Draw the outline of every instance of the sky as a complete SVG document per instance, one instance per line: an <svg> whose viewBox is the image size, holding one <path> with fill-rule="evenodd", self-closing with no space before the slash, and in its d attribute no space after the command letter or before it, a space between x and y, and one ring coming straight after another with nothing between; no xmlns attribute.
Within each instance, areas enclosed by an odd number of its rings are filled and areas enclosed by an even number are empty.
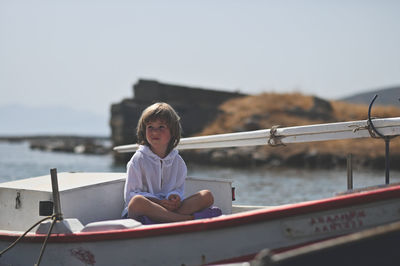
<svg viewBox="0 0 400 266"><path fill-rule="evenodd" d="M111 104L133 96L132 86L141 78L182 85L255 94L266 92L298 92L330 99L334 99L374 89L400 85L400 1L345 0L331 1L320 0L266 1L207 0L192 1L78 0L61 1L55 0L0 0L0 105L20 104L30 106L61 106L109 117Z"/></svg>

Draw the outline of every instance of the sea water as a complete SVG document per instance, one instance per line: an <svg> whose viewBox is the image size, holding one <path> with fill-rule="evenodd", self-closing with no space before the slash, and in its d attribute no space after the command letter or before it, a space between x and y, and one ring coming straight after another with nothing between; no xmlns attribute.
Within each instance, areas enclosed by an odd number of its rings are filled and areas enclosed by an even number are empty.
<svg viewBox="0 0 400 266"><path fill-rule="evenodd" d="M332 196L347 189L347 174L346 169L312 170L300 169L270 169L262 167L252 168L234 168L197 165L188 161L188 175L192 177L211 178L220 178L232 180L236 191L236 200L233 204L260 205L276 205L302 201L313 200ZM112 155L91 155L31 150L28 142L11 143L7 142L0 142L0 182L4 182L38 176L49 175L50 168L57 168L57 172L125 172L125 165L114 165ZM355 168L353 174L353 184L354 188L384 184L384 169L375 171ZM400 182L400 172L391 170L391 183Z"/></svg>

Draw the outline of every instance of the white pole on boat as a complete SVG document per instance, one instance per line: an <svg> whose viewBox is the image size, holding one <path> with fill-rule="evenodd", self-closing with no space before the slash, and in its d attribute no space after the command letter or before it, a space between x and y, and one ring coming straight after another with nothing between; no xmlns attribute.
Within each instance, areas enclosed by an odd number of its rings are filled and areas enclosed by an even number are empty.
<svg viewBox="0 0 400 266"><path fill-rule="evenodd" d="M56 220L61 220L63 219L61 209L60 198L59 191L57 174L57 170L56 168L52 168L51 170L50 168L52 187L53 198L54 206L54 211Z"/></svg>
<svg viewBox="0 0 400 266"><path fill-rule="evenodd" d="M369 120L359 120L361 121L342 122L289 127L265 129L252 131L232 133L203 136L196 137L182 138L177 148L178 150L191 149L204 149L266 145L275 146L284 144L334 140L347 139L364 138L371 137L371 132ZM387 137L400 135L400 116L393 118L374 119L373 123L375 128L383 135ZM138 144L130 144L114 147L114 150L120 153L124 153L135 152L139 146Z"/></svg>

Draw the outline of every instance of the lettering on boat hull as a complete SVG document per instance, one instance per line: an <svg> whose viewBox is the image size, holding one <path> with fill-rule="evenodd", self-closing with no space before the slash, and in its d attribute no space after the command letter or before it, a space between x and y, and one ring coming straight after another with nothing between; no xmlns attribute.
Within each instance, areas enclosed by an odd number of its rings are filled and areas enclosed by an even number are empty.
<svg viewBox="0 0 400 266"><path fill-rule="evenodd" d="M336 235L342 233L346 233L361 230L370 227L398 220L400 219L400 203L393 202L390 203L360 208L349 208L338 210L326 211L319 214L311 214L300 218L287 220L282 222L281 227L285 235L292 238L303 237L326 234Z"/></svg>

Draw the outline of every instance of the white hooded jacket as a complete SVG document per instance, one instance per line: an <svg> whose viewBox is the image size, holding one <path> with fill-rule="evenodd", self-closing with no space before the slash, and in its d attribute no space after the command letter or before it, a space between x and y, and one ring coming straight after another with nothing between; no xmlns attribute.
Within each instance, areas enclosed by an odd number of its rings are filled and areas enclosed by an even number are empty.
<svg viewBox="0 0 400 266"><path fill-rule="evenodd" d="M128 205L132 197L136 195L142 195L149 198L150 197L160 199L167 199L172 193L180 196L181 200L183 200L185 179L187 175L187 170L186 165L176 149L172 150L165 158L161 158L150 150L149 146L140 145L138 149L127 164L127 176L125 184L124 193L125 207L122 216L126 215L128 211Z"/></svg>

